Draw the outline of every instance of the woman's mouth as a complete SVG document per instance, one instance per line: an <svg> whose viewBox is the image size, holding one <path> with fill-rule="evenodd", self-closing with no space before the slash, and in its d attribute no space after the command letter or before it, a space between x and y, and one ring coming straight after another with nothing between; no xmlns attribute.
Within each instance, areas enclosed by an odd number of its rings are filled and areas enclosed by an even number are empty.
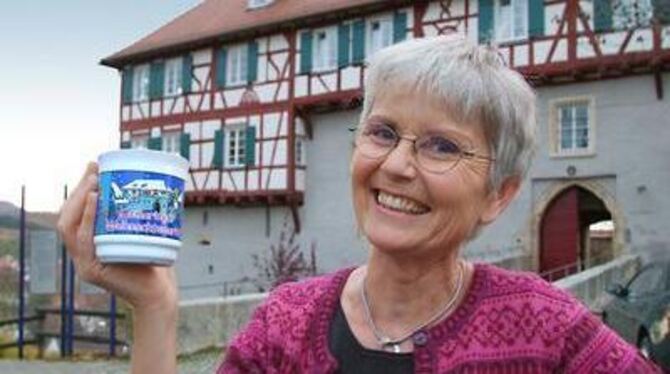
<svg viewBox="0 0 670 374"><path fill-rule="evenodd" d="M391 194L380 190L375 190L375 199L377 203L383 207L391 210L414 215L419 215L427 213L431 210L429 207L417 201L410 199L409 198Z"/></svg>

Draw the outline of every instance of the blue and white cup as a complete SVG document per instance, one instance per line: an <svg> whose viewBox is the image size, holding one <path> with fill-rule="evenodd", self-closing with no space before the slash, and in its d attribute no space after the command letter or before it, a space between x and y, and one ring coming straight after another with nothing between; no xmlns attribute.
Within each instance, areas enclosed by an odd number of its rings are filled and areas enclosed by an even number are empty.
<svg viewBox="0 0 670 374"><path fill-rule="evenodd" d="M146 264L169 266L173 264L177 257L177 251L181 247L182 221L184 206L185 181L188 175L189 161L177 155L164 152L138 149L105 152L98 157L99 173L99 195L96 214L94 242L96 246L96 254L101 263L123 263Z"/></svg>

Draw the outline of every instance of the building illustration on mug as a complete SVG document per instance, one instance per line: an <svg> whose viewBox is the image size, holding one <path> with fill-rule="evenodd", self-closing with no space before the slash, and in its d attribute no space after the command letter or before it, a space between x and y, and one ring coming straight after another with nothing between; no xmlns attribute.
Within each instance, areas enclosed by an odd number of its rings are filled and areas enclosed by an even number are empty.
<svg viewBox="0 0 670 374"><path fill-rule="evenodd" d="M110 191L112 204L110 204L112 216L121 215L119 216L130 215L136 218L153 219L170 222L174 221L178 216L180 207L183 201L183 192L177 188L171 189L167 186L163 180L145 179L138 179L119 187L117 183L112 182Z"/></svg>

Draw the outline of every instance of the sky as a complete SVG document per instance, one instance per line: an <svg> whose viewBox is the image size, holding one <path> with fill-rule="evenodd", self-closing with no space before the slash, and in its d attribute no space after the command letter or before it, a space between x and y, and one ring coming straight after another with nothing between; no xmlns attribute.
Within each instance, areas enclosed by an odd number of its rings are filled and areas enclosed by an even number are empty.
<svg viewBox="0 0 670 374"><path fill-rule="evenodd" d="M116 70L99 64L100 60L128 46L198 4L201 0L2 0L0 4L0 136L0 201L8 201L18 205L21 198L21 185L26 185L26 208L31 211L57 211L62 203L64 185L68 185L71 190L76 185L88 161L95 160L99 153L119 147L119 113L120 77Z"/></svg>

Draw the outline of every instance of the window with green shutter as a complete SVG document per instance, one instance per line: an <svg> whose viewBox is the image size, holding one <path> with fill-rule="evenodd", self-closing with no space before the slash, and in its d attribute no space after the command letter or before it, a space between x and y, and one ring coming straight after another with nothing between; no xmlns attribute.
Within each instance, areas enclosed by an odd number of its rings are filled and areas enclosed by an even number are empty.
<svg viewBox="0 0 670 374"><path fill-rule="evenodd" d="M352 62L360 64L364 62L365 58L365 20L358 20L353 23L353 30L352 53Z"/></svg>
<svg viewBox="0 0 670 374"><path fill-rule="evenodd" d="M122 141L120 144L120 148L123 149L130 149L131 147L131 142L129 141Z"/></svg>
<svg viewBox="0 0 670 374"><path fill-rule="evenodd" d="M529 22L529 36L540 36L544 35L545 19L544 0L529 0L528 18Z"/></svg>
<svg viewBox="0 0 670 374"><path fill-rule="evenodd" d="M162 141L161 137L153 137L149 139L148 144L148 148L151 150L162 150Z"/></svg>
<svg viewBox="0 0 670 374"><path fill-rule="evenodd" d="M190 134L186 133L182 133L180 139L180 152L179 152L181 156L187 159L190 159Z"/></svg>
<svg viewBox="0 0 670 374"><path fill-rule="evenodd" d="M666 0L652 0L653 11L653 15L655 20L664 25L670 24L670 1Z"/></svg>
<svg viewBox="0 0 670 374"><path fill-rule="evenodd" d="M407 17L407 13L403 12L398 12L394 14L393 23L393 39L394 43L396 43L405 40L407 35L407 28L408 24Z"/></svg>
<svg viewBox="0 0 670 374"><path fill-rule="evenodd" d="M597 32L601 32L611 30L613 25L613 15L612 8L610 0L594 0L593 4L593 8L594 30Z"/></svg>
<svg viewBox="0 0 670 374"><path fill-rule="evenodd" d="M305 74L311 72L312 66L312 31L306 31L301 33L300 39L301 43L300 57L300 73Z"/></svg>
<svg viewBox="0 0 670 374"><path fill-rule="evenodd" d="M225 87L226 83L226 78L227 56L227 50L224 48L220 48L217 55L216 66L216 87L221 88Z"/></svg>
<svg viewBox="0 0 670 374"><path fill-rule="evenodd" d="M247 83L254 83L257 79L258 57L258 42L253 41L248 44L247 61Z"/></svg>
<svg viewBox="0 0 670 374"><path fill-rule="evenodd" d="M255 164L256 128L253 126L249 126L246 128L245 145L245 165L250 166L254 166Z"/></svg>
<svg viewBox="0 0 670 374"><path fill-rule="evenodd" d="M192 86L193 59L191 54L187 53L183 58L181 76L182 93L187 94L191 92Z"/></svg>
<svg viewBox="0 0 670 374"><path fill-rule="evenodd" d="M164 89L164 70L165 66L163 62L156 62L151 64L150 69L150 80L149 95L151 99L156 99L162 97Z"/></svg>
<svg viewBox="0 0 670 374"><path fill-rule="evenodd" d="M224 134L223 130L216 130L214 140L214 153L212 161L212 167L220 169L223 167L223 158L224 148L223 150L224 142Z"/></svg>
<svg viewBox="0 0 670 374"><path fill-rule="evenodd" d="M133 66L128 66L123 69L122 75L122 100L123 104L127 104L133 101Z"/></svg>
<svg viewBox="0 0 670 374"><path fill-rule="evenodd" d="M479 43L484 44L491 42L493 38L494 26L494 0L479 0L478 28L478 37Z"/></svg>
<svg viewBox="0 0 670 374"><path fill-rule="evenodd" d="M350 53L351 45L350 28L351 28L349 24L340 24L338 27L338 65L340 68L348 65L350 61Z"/></svg>

